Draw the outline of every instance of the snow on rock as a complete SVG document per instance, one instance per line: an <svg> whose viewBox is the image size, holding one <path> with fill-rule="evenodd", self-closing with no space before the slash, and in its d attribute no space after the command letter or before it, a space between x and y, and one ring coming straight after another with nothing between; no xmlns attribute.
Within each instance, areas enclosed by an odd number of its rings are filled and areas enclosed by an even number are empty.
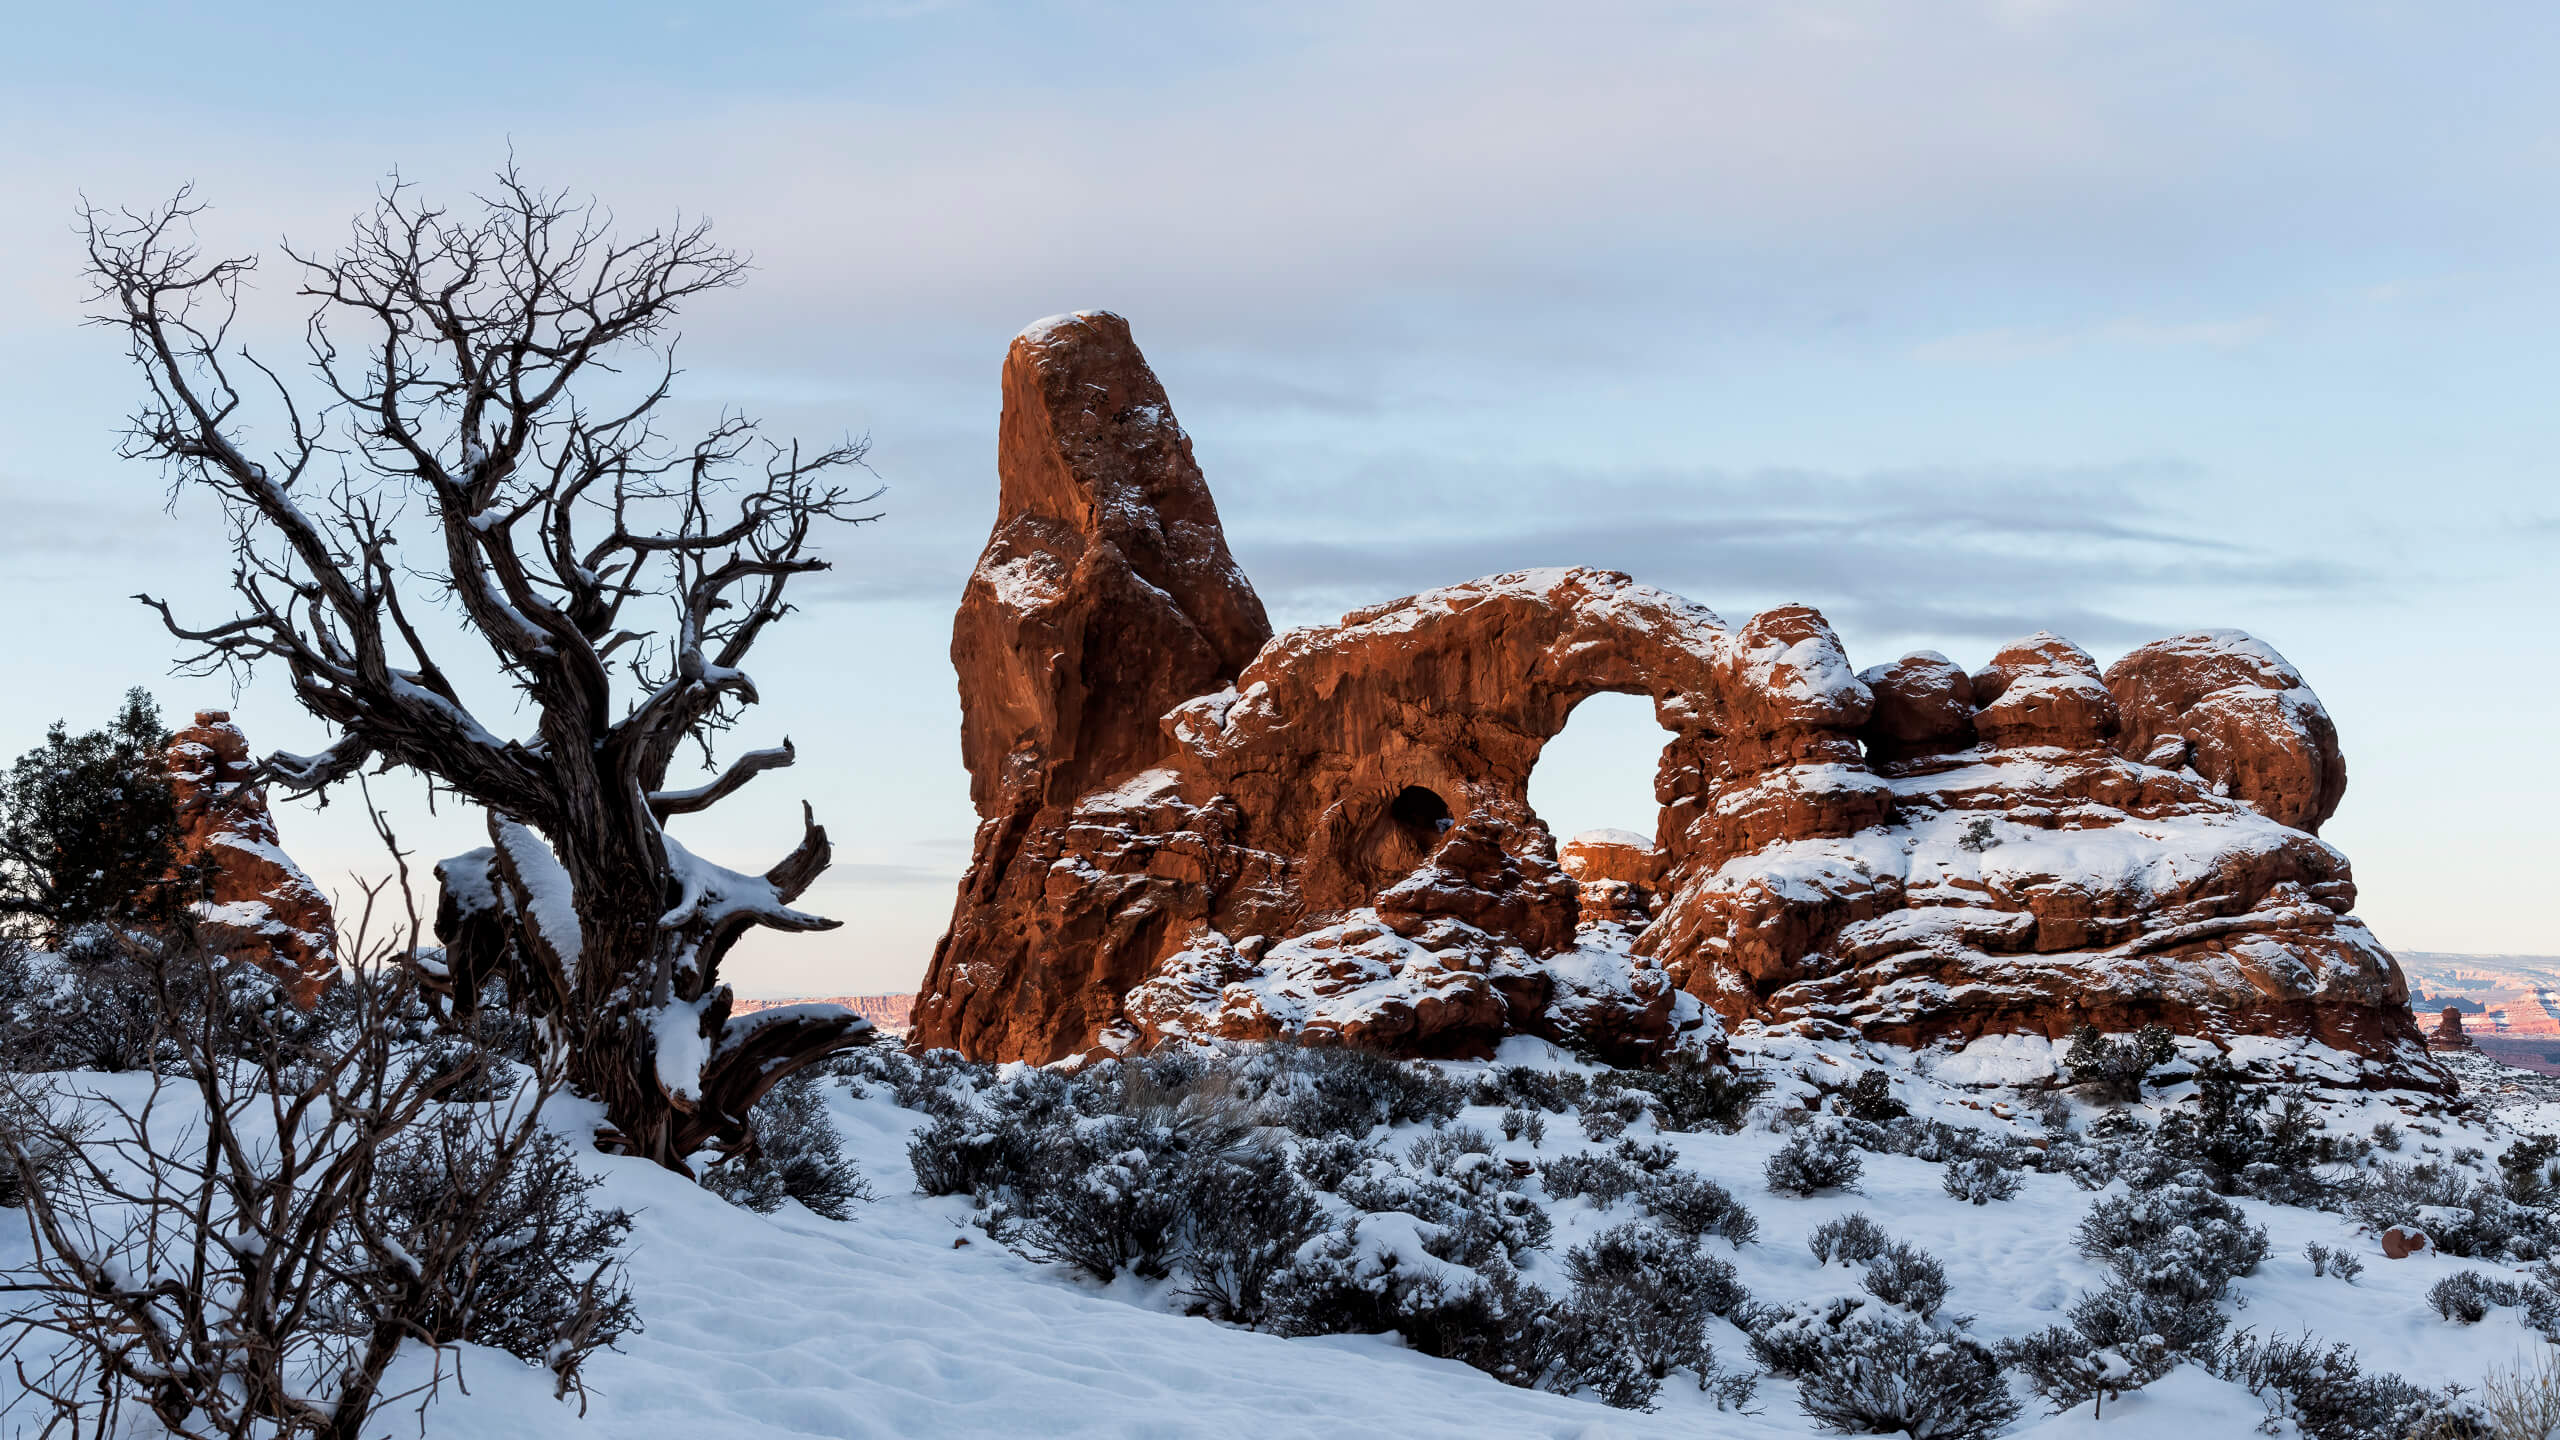
<svg viewBox="0 0 2560 1440"><path fill-rule="evenodd" d="M328 898L282 849L276 823L262 789L253 784L256 771L244 734L224 711L203 711L172 737L169 753L170 778L179 815L180 862L200 864L206 870L210 893L196 908L206 938L236 958L248 960L285 980L299 1004L310 1005L339 966L338 939Z"/></svg>

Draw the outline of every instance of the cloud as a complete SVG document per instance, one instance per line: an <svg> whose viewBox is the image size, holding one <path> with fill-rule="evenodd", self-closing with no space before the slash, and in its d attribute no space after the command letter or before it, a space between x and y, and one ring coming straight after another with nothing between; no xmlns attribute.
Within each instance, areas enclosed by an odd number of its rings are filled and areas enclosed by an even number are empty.
<svg viewBox="0 0 2560 1440"><path fill-rule="evenodd" d="M1876 635L1922 634L1995 641L2050 627L2098 645L2153 637L2172 593L2181 612L2208 597L2244 610L2255 596L2370 592L2384 576L2315 548L2295 553L2256 538L2195 525L2211 481L2190 465L2159 463L2051 471L1930 469L1838 474L1800 470L1686 475L1556 467L1508 473L1471 469L1461 481L1431 462L1411 461L1403 484L1349 483L1292 495L1289 506L1232 505L1231 536L1241 562L1275 612L1307 620L1416 589L1529 566L1584 564L1615 569L1702 601L1734 621L1772 602L1812 603L1845 627Z"/></svg>
<svg viewBox="0 0 2560 1440"><path fill-rule="evenodd" d="M2080 327L2004 327L1970 331L1925 341L1912 348L1916 359L1947 363L2011 363L2060 355L2073 350L2105 346L2152 349L2234 350L2268 337L2276 329L2271 316L2253 315L2229 318L2174 321L2128 317Z"/></svg>

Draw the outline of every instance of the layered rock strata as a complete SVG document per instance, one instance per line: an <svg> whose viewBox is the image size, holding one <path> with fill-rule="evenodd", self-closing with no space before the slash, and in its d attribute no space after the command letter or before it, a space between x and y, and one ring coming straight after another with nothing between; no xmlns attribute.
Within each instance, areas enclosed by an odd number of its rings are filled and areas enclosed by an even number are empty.
<svg viewBox="0 0 2560 1440"><path fill-rule="evenodd" d="M284 981L297 1003L309 1007L338 968L338 939L329 900L283 849L264 792L253 783L256 768L244 735L225 711L200 711L191 726L174 733L169 751L169 772L180 821L179 858L206 876L207 892L196 908L200 934L233 958L255 963Z"/></svg>
<svg viewBox="0 0 2560 1440"><path fill-rule="evenodd" d="M2291 665L2239 631L2198 632L2143 646L2103 673L2084 650L2050 633L2013 643L1974 673L1924 651L1859 674L1819 612L1785 605L1734 627L1699 605L1616 573L1579 569L1518 572L1423 593L1272 638L1162 391L1118 317L1088 312L1035 325L1006 358L998 519L954 627L965 753L981 818L972 864L917 1005L915 1043L1037 1063L1185 1040L1294 1038L1424 1056L1487 1055L1505 1034L1535 1034L1629 1061L1718 1044L1728 1024L1841 1028L1899 1044L2164 1022L2185 1033L2293 1035L2368 1058L2374 1075L2427 1078L2399 967L2357 919L2347 859L2315 836L2345 786L2336 730ZM1558 845L1526 800L1529 772L1579 701L1602 690L1647 695L1664 730L1654 842Z"/></svg>

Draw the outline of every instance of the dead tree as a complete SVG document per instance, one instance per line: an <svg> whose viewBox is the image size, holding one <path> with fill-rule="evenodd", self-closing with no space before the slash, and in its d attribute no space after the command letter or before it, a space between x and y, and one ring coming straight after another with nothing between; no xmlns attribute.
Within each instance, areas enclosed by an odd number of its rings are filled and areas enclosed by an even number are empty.
<svg viewBox="0 0 2560 1440"><path fill-rule="evenodd" d="M702 811L794 755L789 743L740 755L707 785L669 789L669 767L687 741L711 764L714 740L758 694L743 664L797 577L826 568L811 544L824 521L864 521L868 495L836 482L863 461L855 441L813 453L763 440L751 420L727 414L687 444L664 435L678 306L741 280L746 264L695 223L619 240L598 208L529 187L510 169L467 215L425 205L395 180L334 255L286 249L309 303L307 387L299 388L231 337L252 259L205 260L193 246L190 195L150 212L84 212L100 323L123 332L148 386L123 449L217 495L230 521L237 616L198 628L149 597L197 670L281 661L298 699L339 737L322 754L269 756L265 773L289 792L322 792L370 764L407 767L486 809L492 847L443 865L444 985L465 1000L503 970L511 1002L544 1018L569 1046L575 1087L603 1102L611 1125L601 1142L679 1169L697 1149L748 1144L747 1109L780 1077L869 1036L868 1024L838 1006L797 1006L734 1018L721 959L751 927L812 932L835 924L791 905L830 861L826 833L806 811L799 844L763 874L737 873L694 857L666 833L670 817ZM530 717L530 733L506 737L465 699L464 683L502 678ZM449 668L430 653L422 594L445 606L472 668ZM269 447L254 457L247 436L253 411Z"/></svg>

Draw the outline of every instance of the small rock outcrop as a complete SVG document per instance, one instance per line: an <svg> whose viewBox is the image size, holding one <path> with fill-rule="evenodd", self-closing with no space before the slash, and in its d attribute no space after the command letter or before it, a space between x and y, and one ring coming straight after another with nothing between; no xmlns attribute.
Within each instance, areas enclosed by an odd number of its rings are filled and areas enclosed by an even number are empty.
<svg viewBox="0 0 2560 1440"><path fill-rule="evenodd" d="M2468 1050L2476 1048L2474 1042L2464 1029L2461 1011L2456 1007L2448 1006L2443 1009L2436 1029L2428 1035L2427 1043L2430 1050L2447 1051Z"/></svg>
<svg viewBox="0 0 2560 1440"><path fill-rule="evenodd" d="M1925 651L1859 673L1818 611L1782 605L1733 628L1703 606L1608 571L1522 571L1428 591L1274 637L1228 550L1189 446L1122 320L1090 312L1033 326L1007 356L997 521L954 628L967 760L981 819L973 861L916 1007L915 1044L1039 1063L1191 1040L1295 1038L1413 1056L1488 1056L1505 1034L1533 1034L1627 1061L1719 1047L1729 1025L1803 1026L1909 1045L2157 1023L2208 1038L2269 1034L2334 1048L2373 1083L2435 1083L2397 964L2357 919L2347 859L2314 835L2345 785L2333 726L2291 665L2239 631L2202 632L2143 646L2103 673L2085 650L2047 632L2004 646L1977 672ZM1579 836L1560 848L1527 800L1528 775L1576 705L1602 690L1649 696L1663 729L1656 835Z"/></svg>
<svg viewBox="0 0 2560 1440"><path fill-rule="evenodd" d="M281 848L277 828L263 791L251 783L256 768L243 733L224 711L199 711L192 725L173 734L169 752L170 776L181 824L179 851L181 862L201 866L208 882L207 897L197 905L199 932L231 957L255 963L285 982L297 1003L309 1007L336 971L338 939L328 898Z"/></svg>

